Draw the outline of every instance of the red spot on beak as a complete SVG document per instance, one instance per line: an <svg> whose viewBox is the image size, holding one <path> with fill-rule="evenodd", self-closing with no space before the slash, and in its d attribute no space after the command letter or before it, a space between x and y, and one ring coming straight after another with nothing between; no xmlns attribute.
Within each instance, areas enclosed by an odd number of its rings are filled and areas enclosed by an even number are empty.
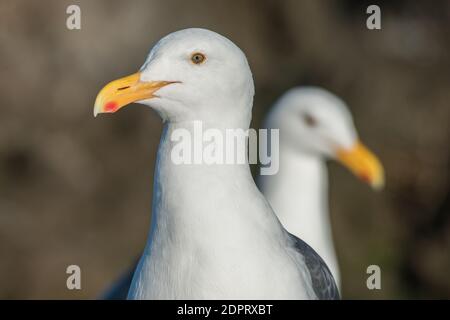
<svg viewBox="0 0 450 320"><path fill-rule="evenodd" d="M361 173L360 176L361 180L365 181L366 183L370 183L370 176L366 173Z"/></svg>
<svg viewBox="0 0 450 320"><path fill-rule="evenodd" d="M105 112L109 112L111 113L116 111L118 107L117 103L113 101L109 101L111 102L106 103L104 107Z"/></svg>

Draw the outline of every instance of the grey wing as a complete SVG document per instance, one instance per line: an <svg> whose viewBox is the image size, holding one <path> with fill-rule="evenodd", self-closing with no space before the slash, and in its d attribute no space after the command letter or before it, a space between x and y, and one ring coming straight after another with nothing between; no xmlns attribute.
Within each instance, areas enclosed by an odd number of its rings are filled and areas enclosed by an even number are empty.
<svg viewBox="0 0 450 320"><path fill-rule="evenodd" d="M310 274L314 291L320 300L339 300L340 298L339 291L336 284L334 279L329 269L326 264L320 256L306 243L292 234L290 234L294 241L296 250L304 256L306 265Z"/></svg>

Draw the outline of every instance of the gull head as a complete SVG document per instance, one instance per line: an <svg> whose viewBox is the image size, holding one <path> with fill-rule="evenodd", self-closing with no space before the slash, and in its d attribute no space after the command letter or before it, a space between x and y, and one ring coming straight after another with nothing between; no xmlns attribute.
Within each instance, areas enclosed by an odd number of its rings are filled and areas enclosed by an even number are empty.
<svg viewBox="0 0 450 320"><path fill-rule="evenodd" d="M146 105L157 111L164 120L176 122L197 120L224 125L248 127L251 119L251 110L253 101L254 87L251 71L244 53L232 42L226 38L214 32L205 29L191 28L172 33L159 40L150 52L140 70L136 73L111 82L100 91L95 102L94 111L95 116L100 113L113 113L134 102Z"/></svg>
<svg viewBox="0 0 450 320"><path fill-rule="evenodd" d="M280 129L280 145L298 152L312 156L337 160L349 169L356 175L376 189L382 188L384 184L384 170L379 160L359 139L350 113L345 103L335 95L323 89L315 87L304 87L300 88L293 88L283 95L276 103L266 119L266 127Z"/></svg>

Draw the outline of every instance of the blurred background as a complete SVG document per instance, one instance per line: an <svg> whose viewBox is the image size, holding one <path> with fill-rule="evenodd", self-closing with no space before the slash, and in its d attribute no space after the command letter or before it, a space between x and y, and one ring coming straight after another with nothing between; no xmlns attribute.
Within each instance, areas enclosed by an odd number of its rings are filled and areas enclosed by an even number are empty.
<svg viewBox="0 0 450 320"><path fill-rule="evenodd" d="M93 118L92 111L96 94L105 83L138 70L154 42L170 32L189 27L205 27L231 38L247 55L255 78L256 92L252 126L258 129L268 108L285 90L298 85L320 85L341 96L349 105L362 139L381 158L387 173L387 187L381 192L373 192L338 164L330 163L331 197L330 202L335 239L341 266L344 298L390 299L411 298L450 298L450 126L450 1L352 1L348 0L234 1L147 1L141 0L111 1L1 0L0 5L0 299L60 298L64 299L95 298L135 260L143 250L150 224L154 160L162 126L160 118L145 106L123 109L118 116ZM80 265L82 272L82 291L66 289L66 267L71 264ZM369 291L366 286L366 267L372 264L380 265L382 273L382 289ZM67 30L66 7L75 3L81 7L81 30ZM381 30L368 30L366 9L371 3L381 6Z"/></svg>

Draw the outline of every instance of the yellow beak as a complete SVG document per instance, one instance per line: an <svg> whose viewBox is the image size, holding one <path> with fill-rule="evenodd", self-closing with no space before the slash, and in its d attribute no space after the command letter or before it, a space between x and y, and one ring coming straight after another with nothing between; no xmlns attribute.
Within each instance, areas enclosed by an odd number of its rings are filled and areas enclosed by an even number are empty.
<svg viewBox="0 0 450 320"><path fill-rule="evenodd" d="M145 82L140 80L140 72L115 80L109 83L101 90L97 96L94 107L94 117L99 113L113 113L125 106L134 102L155 97L154 93L159 89L169 84L174 83L174 81L153 81Z"/></svg>
<svg viewBox="0 0 450 320"><path fill-rule="evenodd" d="M383 188L384 184L384 170L382 165L376 156L366 147L358 140L351 149L339 149L337 152L337 159L353 173L360 178L365 181L377 190Z"/></svg>

